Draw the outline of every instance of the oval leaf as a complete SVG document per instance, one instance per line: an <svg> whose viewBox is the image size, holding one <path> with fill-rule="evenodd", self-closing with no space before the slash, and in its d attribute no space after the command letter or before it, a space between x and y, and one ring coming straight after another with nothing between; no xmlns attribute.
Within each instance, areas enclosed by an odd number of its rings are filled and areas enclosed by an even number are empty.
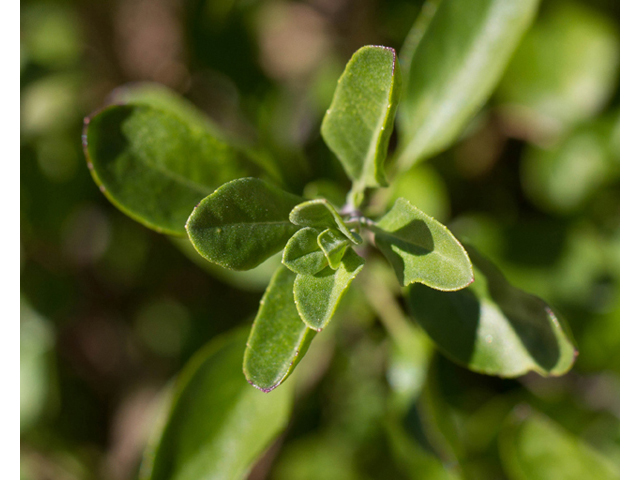
<svg viewBox="0 0 640 480"><path fill-rule="evenodd" d="M295 273L312 275L319 272L328 265L328 261L318 243L318 236L322 232L318 229L307 227L298 231L290 238L285 247L283 254L282 263Z"/></svg>
<svg viewBox="0 0 640 480"><path fill-rule="evenodd" d="M545 480L550 478L573 480L612 480L621 478L619 469L605 457L577 437L563 429L549 419L540 414L535 413L520 421L514 414L501 433L499 439L500 454L506 472L512 480Z"/></svg>
<svg viewBox="0 0 640 480"><path fill-rule="evenodd" d="M307 201L296 206L290 213L290 221L296 225L325 228L336 228L354 244L362 244L362 239L358 234L349 230L342 218L335 208L326 199L315 199Z"/></svg>
<svg viewBox="0 0 640 480"><path fill-rule="evenodd" d="M439 292L415 284L409 291L409 306L414 317L446 356L472 370L482 373L507 377L515 377L534 370L542 375L561 375L570 369L577 353L570 332L545 302L510 285L498 269L471 247L467 246L476 274L476 281L471 287L459 292Z"/></svg>
<svg viewBox="0 0 640 480"><path fill-rule="evenodd" d="M347 248L350 244L350 242L346 237L336 230L332 228L328 228L321 233L317 238L317 242L325 256L330 267L334 270L338 268Z"/></svg>
<svg viewBox="0 0 640 480"><path fill-rule="evenodd" d="M295 274L282 265L274 275L261 301L261 305L251 330L244 356L243 370L246 378L249 383L264 392L269 392L277 387L290 375L297 364L305 354L316 332L308 328L301 320L294 302L293 293Z"/></svg>
<svg viewBox="0 0 640 480"><path fill-rule="evenodd" d="M363 267L365 261L350 248L345 254L338 269L334 270L329 267L314 275L298 275L295 279L293 290L295 302L300 316L306 325L317 331L321 331L329 323L335 312L339 302L351 283Z"/></svg>
<svg viewBox="0 0 640 480"><path fill-rule="evenodd" d="M144 466L140 477L150 480L187 480L222 479L227 480L244 478L251 465L286 426L290 414L293 389L283 389L266 397L247 384L240 373L247 330L242 329L224 338L215 340L194 356L179 377L171 411L157 448L150 456L153 465Z"/></svg>
<svg viewBox="0 0 640 480"><path fill-rule="evenodd" d="M366 187L387 186L383 165L386 157L399 97L399 71L395 52L392 48L377 46L366 46L359 49L352 57L339 80L332 102L324 117L321 128L322 135L326 143L339 159L353 183L356 190L362 191Z"/></svg>
<svg viewBox="0 0 640 480"><path fill-rule="evenodd" d="M409 67L405 75L406 85L399 115L399 125L402 141L398 163L401 169L408 169L417 162L440 152L452 143L490 95L520 39L532 21L539 0L447 0L439 2L434 13L432 2L425 2L425 12L420 16L408 38L407 50L403 52L403 59Z"/></svg>
<svg viewBox="0 0 640 480"><path fill-rule="evenodd" d="M184 225L195 204L222 184L236 178L260 174L261 170L245 154L213 136L210 129L197 122L188 122L185 118L149 105L133 104L110 106L87 119L83 137L86 158L93 178L110 201L123 212L146 226L162 233L184 235Z"/></svg>
<svg viewBox="0 0 640 480"><path fill-rule="evenodd" d="M389 212L377 223L377 227L371 227L375 234L376 245L392 265L400 282L404 286L417 282L439 290L450 291L462 289L473 282L473 270L467 254L462 246L447 228L409 203L405 198L399 198Z"/></svg>
<svg viewBox="0 0 640 480"><path fill-rule="evenodd" d="M196 249L203 257L210 261L234 270L247 270L255 267L284 247L288 240L299 228L289 221L289 212L301 199L259 179L253 178L242 178L227 183L203 200L193 211L186 225L189 238Z"/></svg>

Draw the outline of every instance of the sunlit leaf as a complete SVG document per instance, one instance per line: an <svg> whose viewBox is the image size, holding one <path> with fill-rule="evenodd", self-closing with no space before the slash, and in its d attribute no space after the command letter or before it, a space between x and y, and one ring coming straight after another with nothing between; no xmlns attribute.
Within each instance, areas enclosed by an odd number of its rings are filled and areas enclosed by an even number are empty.
<svg viewBox="0 0 640 480"><path fill-rule="evenodd" d="M333 316L342 297L353 280L361 270L365 261L350 248L345 254L337 270L328 267L314 275L297 275L294 284L294 296L298 311L302 319L310 328L319 331L326 327Z"/></svg>
<svg viewBox="0 0 640 480"><path fill-rule="evenodd" d="M459 292L440 292L418 285L413 285L409 291L409 305L413 316L446 356L472 370L483 373L508 377L523 375L529 371L535 371L543 375L561 375L570 369L577 354L568 328L545 302L510 285L498 269L474 249L467 245L467 250L473 263L476 280L472 286Z"/></svg>
<svg viewBox="0 0 640 480"><path fill-rule="evenodd" d="M318 229L310 227L305 227L294 234L287 243L284 249L282 263L295 273L312 275L317 273L323 269L328 265L328 260L321 248L318 242L318 237L322 231Z"/></svg>
<svg viewBox="0 0 640 480"><path fill-rule="evenodd" d="M152 464L141 471L141 477L150 480L180 480L243 479L252 464L285 427L290 414L293 389L283 388L267 396L251 387L241 375L242 357L246 339L246 330L242 329L222 338L216 339L198 353L189 363L179 377L169 418L156 451L151 454Z"/></svg>
<svg viewBox="0 0 640 480"><path fill-rule="evenodd" d="M325 256L330 267L334 270L338 268L347 248L350 244L350 241L338 231L332 228L328 228L322 232L317 238L317 242Z"/></svg>
<svg viewBox="0 0 640 480"><path fill-rule="evenodd" d="M184 224L197 203L224 183L239 177L258 175L263 171L247 155L212 135L210 130L198 123L190 123L175 114L147 105L112 105L89 118L84 133L85 155L93 178L110 201L125 213L145 225L160 232L184 236Z"/></svg>
<svg viewBox="0 0 640 480"><path fill-rule="evenodd" d="M289 212L301 199L259 179L251 178L243 178L226 183L199 203L189 218L186 226L189 238L198 252L205 258L210 261L234 270L247 270L255 267L283 248L289 239L299 228L289 221Z"/></svg>
<svg viewBox="0 0 640 480"><path fill-rule="evenodd" d="M446 227L413 206L406 200L400 197L391 210L373 228L376 245L392 265L401 284L405 286L417 282L439 290L449 291L464 288L473 281L473 273L470 261L463 247Z"/></svg>
<svg viewBox="0 0 640 480"><path fill-rule="evenodd" d="M401 59L409 65L399 115L399 125L401 136L401 150L398 162L401 169L408 169L417 162L444 150L458 137L465 126L486 100L497 83L510 57L533 18L539 0L448 0L437 2L434 12L434 2L425 2L426 11L420 16L408 37L409 43Z"/></svg>
<svg viewBox="0 0 640 480"><path fill-rule="evenodd" d="M282 265L274 275L261 301L261 305L252 327L244 357L243 369L246 378L252 385L265 392L269 392L277 387L285 380L305 354L316 332L308 328L299 316L294 300L293 293L294 281L297 275Z"/></svg>
<svg viewBox="0 0 640 480"><path fill-rule="evenodd" d="M339 81L330 107L327 111L322 123L321 132L326 143L339 159L354 184L354 189L360 191L367 187L385 186L387 183L384 168L388 145L392 131L399 94L399 73L395 51L391 48L378 46L364 46L353 55Z"/></svg>
<svg viewBox="0 0 640 480"><path fill-rule="evenodd" d="M336 228L354 244L359 244L363 242L358 234L350 230L345 224L343 219L333 206L326 199L316 199L307 201L296 206L291 212L290 217L290 221L296 225L314 227L326 229L327 228Z"/></svg>

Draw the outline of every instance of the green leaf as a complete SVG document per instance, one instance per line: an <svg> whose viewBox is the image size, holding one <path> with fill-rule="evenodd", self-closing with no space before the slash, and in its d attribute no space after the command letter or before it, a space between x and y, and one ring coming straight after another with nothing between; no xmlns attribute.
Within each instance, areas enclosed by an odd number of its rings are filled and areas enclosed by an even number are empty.
<svg viewBox="0 0 640 480"><path fill-rule="evenodd" d="M571 480L612 480L621 478L619 469L597 451L589 446L579 438L568 432L541 414L533 413L523 420L518 418L515 413L501 433L499 439L500 454L504 468L509 477L514 480L544 480L553 478Z"/></svg>
<svg viewBox="0 0 640 480"><path fill-rule="evenodd" d="M539 0L447 0L438 2L434 13L433 2L426 2L424 7L426 11L420 16L408 38L408 43L402 57L409 67L405 76L406 84L399 113L399 127L401 131L401 144L398 162L401 169L406 170L419 161L427 158L447 148L460 134L465 126L491 94L519 41L533 19Z"/></svg>
<svg viewBox="0 0 640 480"><path fill-rule="evenodd" d="M352 57L339 80L330 108L326 112L321 128L322 135L327 145L336 155L341 162L349 177L354 183L354 190L361 191L366 187L387 186L383 165L386 157L400 92L400 78L395 51L391 48L378 46L365 46L358 50Z"/></svg>
<svg viewBox="0 0 640 480"><path fill-rule="evenodd" d="M404 286L417 282L439 290L449 291L462 289L473 282L473 270L467 254L460 243L447 228L409 203L405 198L399 198L389 212L374 226L370 228L374 231L376 245L392 265L400 282Z"/></svg>
<svg viewBox="0 0 640 480"><path fill-rule="evenodd" d="M365 261L350 248L345 254L338 269L334 270L329 267L314 275L298 275L295 280L293 288L294 299L300 316L306 325L317 331L324 329L331 319L335 312L339 302L353 280L361 270Z"/></svg>
<svg viewBox="0 0 640 480"><path fill-rule="evenodd" d="M413 316L446 356L454 361L480 373L510 377L519 376L533 370L543 375L562 375L572 367L577 352L569 330L545 302L510 285L498 269L471 247L467 246L476 274L476 280L471 287L459 292L445 293L415 285L409 290L409 305Z"/></svg>
<svg viewBox="0 0 640 480"><path fill-rule="evenodd" d="M244 355L243 371L248 382L264 392L269 392L277 387L291 374L295 367L305 354L316 332L308 328L301 320L294 302L293 291L296 274L282 265L274 275L261 301L261 305L253 324Z"/></svg>
<svg viewBox="0 0 640 480"><path fill-rule="evenodd" d="M330 267L335 270L338 268L347 248L350 244L350 241L338 231L332 228L329 228L320 233L320 234L317 238L317 242L325 256Z"/></svg>
<svg viewBox="0 0 640 480"><path fill-rule="evenodd" d="M210 261L234 270L247 270L255 267L284 247L288 240L299 228L289 221L289 212L301 199L257 178L243 178L226 183L202 201L193 211L186 225L189 238L196 249L203 257Z"/></svg>
<svg viewBox="0 0 640 480"><path fill-rule="evenodd" d="M292 210L289 217L291 222L297 225L302 226L325 228L336 228L354 244L358 244L362 243L362 239L357 233L350 231L337 211L326 199L314 199L299 204Z"/></svg>
<svg viewBox="0 0 640 480"><path fill-rule="evenodd" d="M266 397L248 384L241 375L242 358L246 337L246 330L242 329L222 338L217 338L194 356L179 377L169 418L157 448L150 456L153 465L143 465L141 477L150 480L196 480L213 479L228 480L244 478L251 465L286 426L290 414L293 389L285 388Z"/></svg>
<svg viewBox="0 0 640 480"><path fill-rule="evenodd" d="M582 125L560 141L544 148L529 144L524 152L521 167L521 179L526 194L539 208L554 213L567 214L575 211L584 205L591 196L608 183L616 181L619 177L619 151L615 145L620 133L619 112Z"/></svg>
<svg viewBox="0 0 640 480"><path fill-rule="evenodd" d="M191 123L173 113L143 104L109 106L87 120L83 137L86 158L93 178L110 201L126 214L148 227L163 233L184 235L184 225L195 205L222 184L236 178L259 174L263 171L244 153L215 137L207 127L195 122Z"/></svg>
<svg viewBox="0 0 640 480"><path fill-rule="evenodd" d="M285 247L283 254L282 263L295 273L312 275L324 269L328 264L328 260L318 243L318 237L321 232L318 228L307 227L298 231L290 238Z"/></svg>
<svg viewBox="0 0 640 480"><path fill-rule="evenodd" d="M582 3L561 1L553 1L543 10L539 19L526 34L511 61L496 92L496 97L510 116L526 125L534 124L542 131L556 130L562 132L598 113L605 107L619 84L619 51L620 41L616 26L608 17Z"/></svg>

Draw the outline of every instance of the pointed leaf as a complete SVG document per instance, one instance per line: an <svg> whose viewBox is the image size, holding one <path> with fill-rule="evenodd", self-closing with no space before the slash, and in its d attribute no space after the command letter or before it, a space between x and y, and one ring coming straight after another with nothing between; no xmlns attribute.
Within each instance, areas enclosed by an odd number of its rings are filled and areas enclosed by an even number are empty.
<svg viewBox="0 0 640 480"><path fill-rule="evenodd" d="M553 478L571 480L612 480L621 478L619 468L597 451L590 447L583 441L543 415L535 413L522 420L514 414L501 433L499 439L500 454L504 468L510 479L517 480L544 480Z"/></svg>
<svg viewBox="0 0 640 480"><path fill-rule="evenodd" d="M401 148L398 162L401 169L408 169L417 162L447 148L460 134L462 130L487 99L496 85L509 59L532 20L539 0L447 0L438 2L434 13L433 2L426 2L424 7L427 11L420 16L408 38L409 42L403 60L409 65L399 117L399 127L401 131Z"/></svg>
<svg viewBox="0 0 640 480"><path fill-rule="evenodd" d="M356 233L349 230L337 210L325 199L314 199L299 204L290 213L290 221L296 225L323 228L336 228L354 244L358 244L362 243L362 238Z"/></svg>
<svg viewBox="0 0 640 480"><path fill-rule="evenodd" d="M300 230L293 235L287 243L284 249L282 263L295 273L312 275L319 272L328 265L328 261L318 243L318 237L321 232L318 228L307 227Z"/></svg>
<svg viewBox="0 0 640 480"><path fill-rule="evenodd" d="M86 158L93 178L110 201L126 214L148 227L163 233L184 235L184 225L194 206L203 198L224 183L239 177L261 174L262 170L243 152L213 135L210 129L197 122L188 122L185 118L149 105L133 104L110 106L87 119L83 137Z"/></svg>
<svg viewBox="0 0 640 480"><path fill-rule="evenodd" d="M417 285L412 286L409 292L409 305L413 316L445 354L451 359L477 372L508 377L523 375L529 371L535 371L543 375L561 375L570 369L577 353L569 330L545 302L510 285L498 269L471 247L467 246L476 274L476 280L472 286L459 292L440 292Z"/></svg>
<svg viewBox="0 0 640 480"><path fill-rule="evenodd" d="M383 167L393 126L399 95L399 71L395 52L392 48L377 46L364 46L353 55L339 81L330 107L327 111L322 123L321 132L328 147L335 153L358 190L362 191L366 187L386 186L387 182Z"/></svg>
<svg viewBox="0 0 640 480"><path fill-rule="evenodd" d="M329 267L314 275L298 275L295 280L293 289L295 302L301 318L312 329L320 331L328 324L335 312L339 302L353 280L361 270L365 261L350 248L345 254L338 269L334 270Z"/></svg>
<svg viewBox="0 0 640 480"><path fill-rule="evenodd" d="M404 286L417 282L439 290L449 291L458 290L467 286L473 281L473 273L470 261L463 247L447 228L409 203L406 199L399 198L391 210L377 223L377 228L373 227L376 245L392 265L400 282Z"/></svg>
<svg viewBox="0 0 640 480"><path fill-rule="evenodd" d="M321 233L317 238L317 242L325 256L330 267L335 270L338 268L347 248L351 242L343 235L338 231L332 228L328 228Z"/></svg>
<svg viewBox="0 0 640 480"><path fill-rule="evenodd" d="M274 275L261 301L261 305L251 330L244 356L243 370L247 381L257 388L265 392L269 392L277 387L290 375L297 364L305 354L316 332L308 328L301 320L296 307L293 296L294 280L297 275L282 265Z"/></svg>
<svg viewBox="0 0 640 480"><path fill-rule="evenodd" d="M189 238L196 249L203 257L210 261L234 270L247 270L255 267L284 247L288 240L299 228L289 221L289 212L301 199L259 179L253 178L243 178L226 183L202 201L193 211L186 225Z"/></svg>
<svg viewBox="0 0 640 480"><path fill-rule="evenodd" d="M246 330L242 329L222 338L217 338L195 355L178 378L171 412L157 447L147 458L151 460L151 465L143 464L140 477L150 480L164 480L243 479L252 464L286 426L290 414L293 392L291 388L284 388L266 397L248 384L241 375L242 358L246 337Z"/></svg>

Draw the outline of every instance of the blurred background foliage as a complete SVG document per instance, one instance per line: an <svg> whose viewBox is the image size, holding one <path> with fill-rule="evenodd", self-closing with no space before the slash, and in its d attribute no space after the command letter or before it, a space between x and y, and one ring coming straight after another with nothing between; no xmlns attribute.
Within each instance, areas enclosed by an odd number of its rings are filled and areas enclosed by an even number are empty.
<svg viewBox="0 0 640 480"><path fill-rule="evenodd" d="M134 479L168 384L193 353L215 336L250 320L273 266L248 278L197 267L174 241L144 228L112 207L95 186L85 166L80 138L84 116L102 106L114 89L130 82L151 81L167 85L193 102L230 135L265 145L283 166L289 190L341 202L348 187L346 178L319 136L319 124L346 61L363 44L383 44L399 49L420 8L422 0L25 0L21 2L21 340L21 479ZM396 196L404 196L496 261L513 284L545 299L563 313L573 330L580 353L573 371L561 378L545 379L533 374L510 381L469 373L435 352L425 334L392 318L406 315L391 298L388 303L365 281L350 292L338 320L302 363L293 417L286 432L254 467L251 479L455 478L456 471L468 478L615 478L619 462L619 159L619 2L607 0L545 0L491 99L453 147L406 173L374 200L380 211ZM389 274L374 267L378 279Z"/></svg>

